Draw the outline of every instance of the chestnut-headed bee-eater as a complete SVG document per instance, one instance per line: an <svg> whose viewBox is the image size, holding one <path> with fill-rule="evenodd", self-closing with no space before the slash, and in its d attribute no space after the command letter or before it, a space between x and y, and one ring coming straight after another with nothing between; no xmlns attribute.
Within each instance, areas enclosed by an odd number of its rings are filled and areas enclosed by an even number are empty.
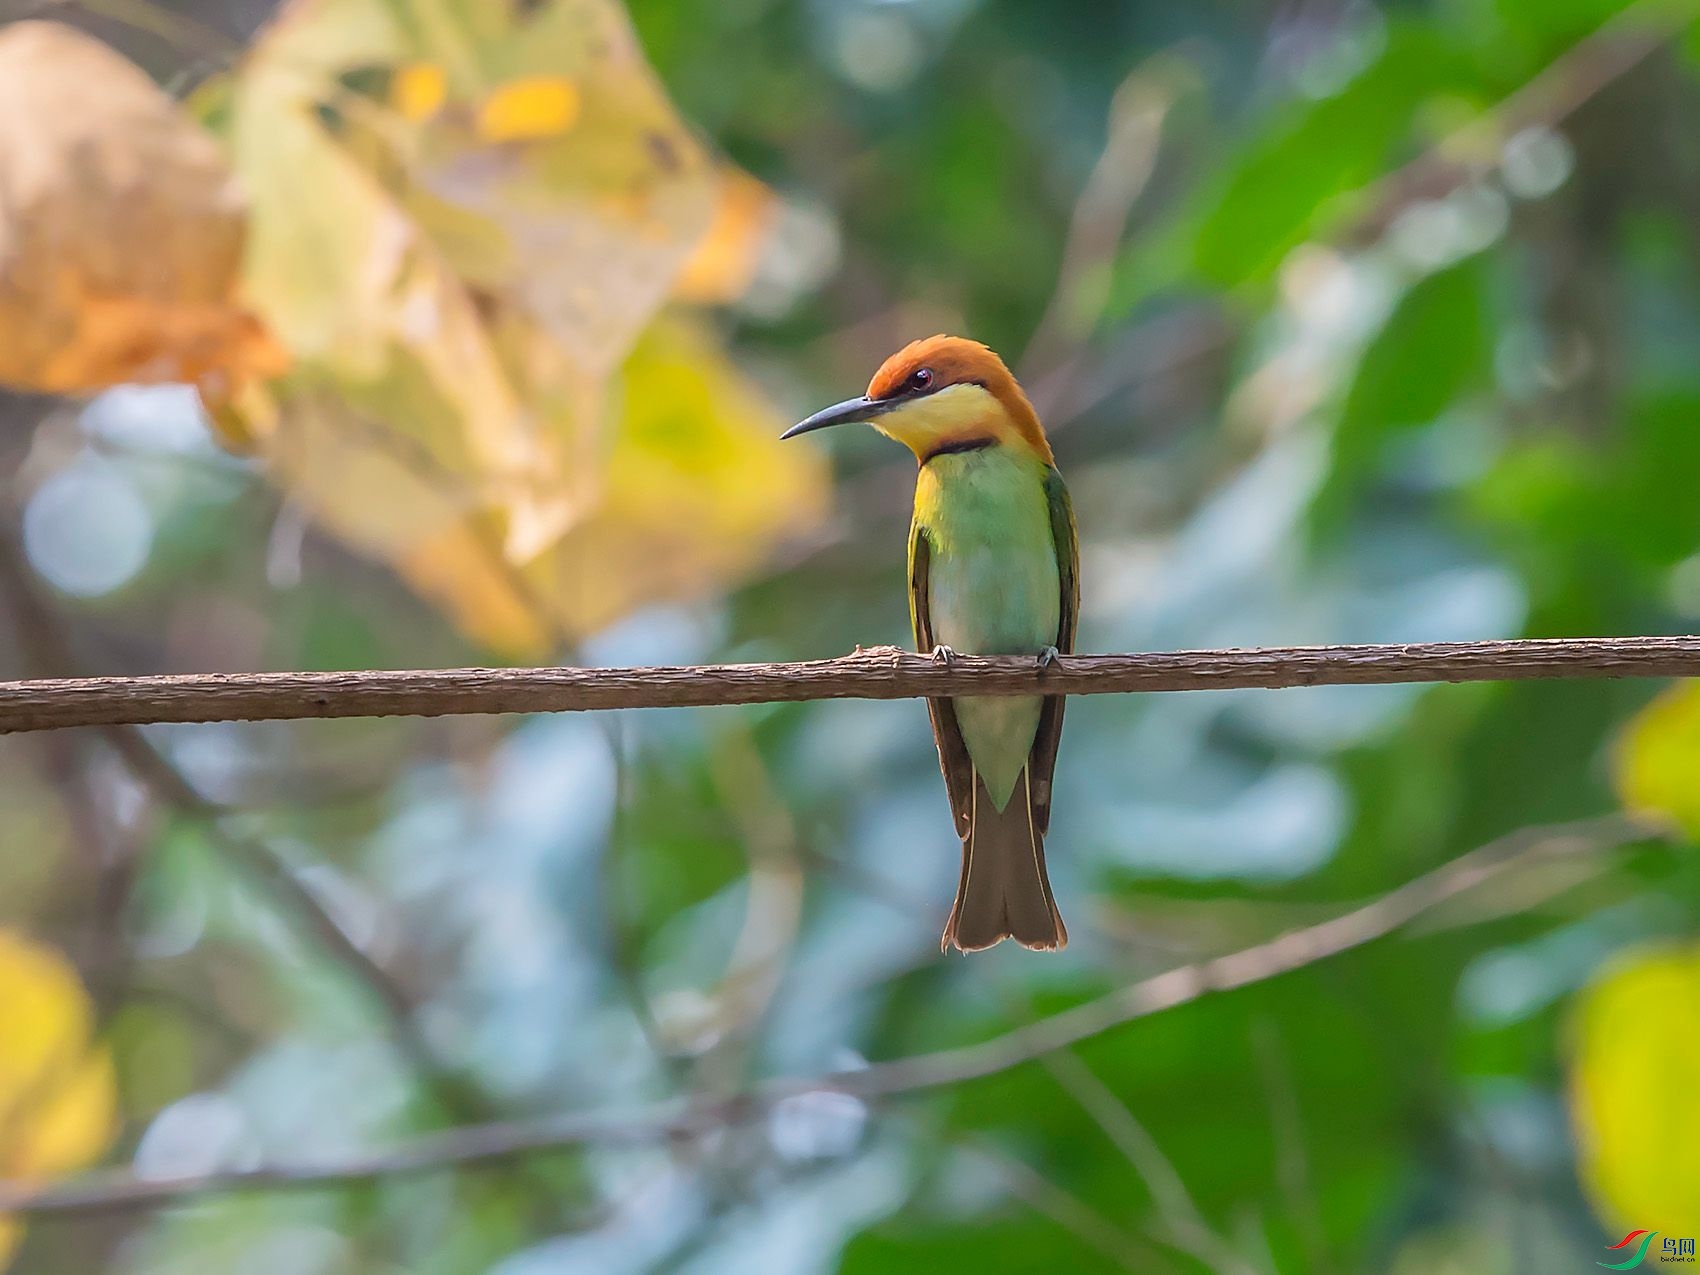
<svg viewBox="0 0 1700 1275"><path fill-rule="evenodd" d="M1078 546L1071 501L1034 408L999 355L978 342L942 335L914 342L885 361L863 395L820 411L786 431L787 438L833 425L862 421L911 448L919 463L908 555L910 608L916 648L946 665L955 654L1036 656L1042 666L1073 649L1078 613ZM1068 939L1049 884L1043 852L1064 710L1063 696L967 697L929 699L930 716L955 826L964 846L958 893L940 944L970 951L987 948L1008 937L1032 949L1061 949Z"/></svg>

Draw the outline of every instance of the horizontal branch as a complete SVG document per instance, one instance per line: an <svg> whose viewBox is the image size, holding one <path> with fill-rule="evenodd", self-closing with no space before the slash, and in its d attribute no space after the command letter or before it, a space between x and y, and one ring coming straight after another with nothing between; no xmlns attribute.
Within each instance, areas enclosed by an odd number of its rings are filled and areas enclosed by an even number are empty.
<svg viewBox="0 0 1700 1275"><path fill-rule="evenodd" d="M1536 679L1700 676L1700 636L1556 639L1216 650L1060 657L1043 669L1032 658L955 656L949 666L893 647L869 648L837 659L787 663L638 668L565 668L273 673L54 679L0 683L0 733L83 726L347 717L428 716L747 704L842 698L881 699L958 695L1081 694Z"/></svg>
<svg viewBox="0 0 1700 1275"><path fill-rule="evenodd" d="M482 1124L421 1135L399 1146L324 1164L240 1169L164 1178L141 1178L125 1171L97 1172L57 1186L0 1181L0 1214L62 1215L112 1209L157 1207L192 1197L246 1190L323 1188L510 1160L517 1157L587 1145L643 1145L699 1134L760 1115L785 1099L826 1090L871 1100L924 1091L998 1074L1093 1038L1119 1026L1220 993L1273 979L1386 937L1448 902L1512 870L1560 857L1596 852L1657 835L1656 831L1622 814L1518 831L1348 912L1239 951L1170 970L982 1042L814 1077L773 1079L739 1095L671 1099L632 1111L573 1113L533 1120Z"/></svg>

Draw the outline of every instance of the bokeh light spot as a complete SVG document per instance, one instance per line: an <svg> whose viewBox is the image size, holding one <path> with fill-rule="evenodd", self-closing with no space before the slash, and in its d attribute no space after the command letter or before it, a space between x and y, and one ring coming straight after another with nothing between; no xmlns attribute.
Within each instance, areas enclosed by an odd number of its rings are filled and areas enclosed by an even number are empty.
<svg viewBox="0 0 1700 1275"><path fill-rule="evenodd" d="M132 481L119 467L87 453L39 485L26 506L23 521L25 548L36 569L60 591L74 596L93 597L108 593L129 582L146 565L155 531L152 516Z"/></svg>

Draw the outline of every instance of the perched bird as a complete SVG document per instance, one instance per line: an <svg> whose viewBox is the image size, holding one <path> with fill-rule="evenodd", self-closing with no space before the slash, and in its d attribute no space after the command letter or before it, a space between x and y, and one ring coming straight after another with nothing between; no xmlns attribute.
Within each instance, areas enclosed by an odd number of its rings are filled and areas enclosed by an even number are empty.
<svg viewBox="0 0 1700 1275"><path fill-rule="evenodd" d="M1078 612L1078 548L1071 502L1036 411L999 355L978 342L940 335L911 343L880 366L865 395L824 409L786 431L787 438L841 423L864 422L911 448L919 463L908 555L911 617L917 649L948 665L954 654L1032 655L1045 667L1059 652L1072 652ZM963 856L957 896L940 944L971 952L1010 937L1030 949L1061 949L1068 940L1046 873L1044 848L1064 706L1063 696L968 697L929 699L929 713Z"/></svg>

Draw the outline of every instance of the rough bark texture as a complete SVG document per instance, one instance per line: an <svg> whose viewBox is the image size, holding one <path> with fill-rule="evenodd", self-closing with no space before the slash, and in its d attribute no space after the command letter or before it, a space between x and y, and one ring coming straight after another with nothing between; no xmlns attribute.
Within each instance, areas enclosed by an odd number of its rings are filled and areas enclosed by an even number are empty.
<svg viewBox="0 0 1700 1275"><path fill-rule="evenodd" d="M644 668L565 668L233 674L42 680L0 683L0 733L98 725L378 716L426 716L740 704L834 698L889 699L945 695L1086 694L1350 684L1461 682L1552 678L1700 676L1700 636L1563 639L1202 651L1061 657L1043 671L1027 659L958 656L949 667L895 648L874 648L837 659L796 663Z"/></svg>

